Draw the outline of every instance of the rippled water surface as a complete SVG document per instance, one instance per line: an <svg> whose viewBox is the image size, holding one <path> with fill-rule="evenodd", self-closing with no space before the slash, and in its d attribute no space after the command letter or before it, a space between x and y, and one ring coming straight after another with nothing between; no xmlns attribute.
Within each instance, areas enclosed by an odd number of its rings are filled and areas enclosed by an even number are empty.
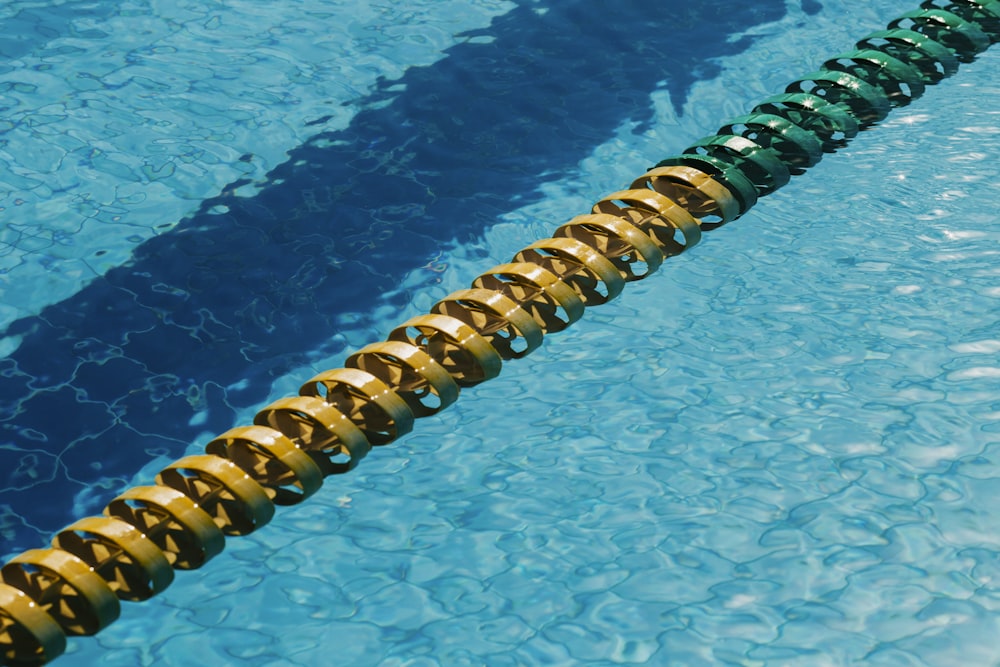
<svg viewBox="0 0 1000 667"><path fill-rule="evenodd" d="M124 607L122 618L95 638L73 640L62 663L84 665L485 665L994 666L1000 659L1000 323L999 46L994 48L728 225L544 345L389 447L385 447L253 536L230 540L224 553L150 602ZM15 2L1 10L0 139L0 311L4 359L0 368L0 554L41 545L48 535L221 432L393 328L639 175L876 29L915 3L761 2L735 12L728 3L468 2L159 3Z"/></svg>

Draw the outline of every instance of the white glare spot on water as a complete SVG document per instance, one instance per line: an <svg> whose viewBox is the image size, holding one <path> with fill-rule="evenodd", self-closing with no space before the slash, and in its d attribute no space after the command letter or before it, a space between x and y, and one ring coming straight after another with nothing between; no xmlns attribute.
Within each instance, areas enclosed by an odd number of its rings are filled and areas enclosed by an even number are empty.
<svg viewBox="0 0 1000 667"><path fill-rule="evenodd" d="M1000 352L1000 340L987 339L987 340L978 341L967 343L963 343L950 346L950 350L960 353L983 354L990 354Z"/></svg>
<svg viewBox="0 0 1000 667"><path fill-rule="evenodd" d="M965 369L948 374L947 379L951 381L986 378L1000 378L1000 367L981 366Z"/></svg>
<svg viewBox="0 0 1000 667"><path fill-rule="evenodd" d="M744 607L756 601L756 597L751 595L741 594L737 594L725 603L726 607L731 609Z"/></svg>
<svg viewBox="0 0 1000 667"><path fill-rule="evenodd" d="M976 231L963 231L943 230L942 234L949 240L965 240L984 237L984 233Z"/></svg>
<svg viewBox="0 0 1000 667"><path fill-rule="evenodd" d="M993 134L1000 133L1000 127L992 126L968 126L959 128L960 131L978 134Z"/></svg>
<svg viewBox="0 0 1000 667"><path fill-rule="evenodd" d="M932 220L944 217L950 214L942 209L938 208L929 210L927 214L915 216L917 220Z"/></svg>
<svg viewBox="0 0 1000 667"><path fill-rule="evenodd" d="M899 123L905 125L913 125L924 122L930 119L930 116L926 114L911 114L901 116L895 120Z"/></svg>
<svg viewBox="0 0 1000 667"><path fill-rule="evenodd" d="M957 190L950 190L941 193L938 198L944 200L948 201L960 198L966 197L969 195L963 191Z"/></svg>
<svg viewBox="0 0 1000 667"><path fill-rule="evenodd" d="M981 162L989 157L984 153L975 151L972 151L946 158L946 161L951 162Z"/></svg>

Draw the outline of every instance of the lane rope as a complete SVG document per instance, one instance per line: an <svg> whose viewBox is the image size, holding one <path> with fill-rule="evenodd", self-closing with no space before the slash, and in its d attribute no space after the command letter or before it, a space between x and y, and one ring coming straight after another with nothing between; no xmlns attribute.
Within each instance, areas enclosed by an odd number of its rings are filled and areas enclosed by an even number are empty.
<svg viewBox="0 0 1000 667"><path fill-rule="evenodd" d="M80 519L56 534L50 547L26 551L0 567L0 665L41 665L64 653L67 636L94 635L120 616L120 600L142 601L159 593L172 583L175 570L197 569L223 550L226 537L250 534L271 521L276 505L295 505L319 490L326 476L350 472L374 447L386 445L412 430L415 419L435 414L457 400L460 391L498 376L503 361L528 355L542 344L545 334L561 331L579 319L586 308L606 303L620 294L626 283L649 277L668 259L696 246L703 234L741 217L763 196L772 193L887 116L892 108L906 105L1000 39L1000 0L929 0L855 43L855 49L827 60L820 69L790 83L782 93L766 99L747 114L724 123L715 135L700 139L678 155L663 160L624 189L600 199L589 212L562 224L550 238L537 241L476 278L469 289L458 290L393 330L385 340L368 345L348 357L344 367L323 372L304 382L298 396L279 399L256 413L253 425L234 428L208 442L205 454L184 457L161 470L151 485L133 487L110 502L101 516Z"/></svg>

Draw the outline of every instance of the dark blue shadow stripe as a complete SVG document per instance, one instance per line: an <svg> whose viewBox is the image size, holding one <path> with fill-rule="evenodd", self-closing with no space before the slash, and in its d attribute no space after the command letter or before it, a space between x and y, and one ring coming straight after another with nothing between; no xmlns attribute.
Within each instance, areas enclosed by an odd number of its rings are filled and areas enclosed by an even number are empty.
<svg viewBox="0 0 1000 667"><path fill-rule="evenodd" d="M697 77L715 77L712 59L744 50L748 40L728 41L731 34L783 16L784 0L675 2L559 0L539 14L536 3L524 3L448 51L445 58L431 66L410 68L400 80L381 82L345 131L321 132L291 152L254 197L233 196L246 183L235 182L172 230L139 246L130 262L105 274L71 297L11 326L6 333L24 339L17 351L0 363L0 504L9 506L0 554L28 547L70 521L74 496L83 492L89 501L75 511L95 512L154 454L178 456L200 432L218 433L233 425L234 409L263 404L274 379L303 362L308 352L341 350L337 319L342 312L365 311L412 269L428 263L442 240L473 240L502 213L535 201L541 173L551 178L574 166L627 120L650 121L649 94L665 81L678 106Z"/></svg>

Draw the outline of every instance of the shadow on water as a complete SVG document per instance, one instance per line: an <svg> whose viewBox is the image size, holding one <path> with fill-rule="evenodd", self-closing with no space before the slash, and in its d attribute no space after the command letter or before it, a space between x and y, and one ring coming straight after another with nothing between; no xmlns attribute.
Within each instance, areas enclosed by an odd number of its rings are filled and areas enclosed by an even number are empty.
<svg viewBox="0 0 1000 667"><path fill-rule="evenodd" d="M541 13L525 2L446 51L446 57L431 66L410 68L399 80L381 80L346 130L320 132L298 148L249 196L236 196L247 184L237 180L170 231L139 245L130 261L95 280L72 297L13 324L6 333L23 341L0 367L0 554L31 546L81 512L96 513L138 469L157 455L179 456L195 438L232 427L235 409L263 404L275 379L306 360L306 353L335 353L346 345L337 322L347 312L361 319L379 295L396 287L406 273L429 262L443 241L474 239L501 214L535 200L540 176L572 168L626 121L649 122L652 112L648 94L665 84L679 107L695 79L715 77L712 59L746 49L748 40L730 40L730 35L783 16L785 0L733 3L729 0L707 0L697 3L652 3L636 0L560 0Z"/></svg>

